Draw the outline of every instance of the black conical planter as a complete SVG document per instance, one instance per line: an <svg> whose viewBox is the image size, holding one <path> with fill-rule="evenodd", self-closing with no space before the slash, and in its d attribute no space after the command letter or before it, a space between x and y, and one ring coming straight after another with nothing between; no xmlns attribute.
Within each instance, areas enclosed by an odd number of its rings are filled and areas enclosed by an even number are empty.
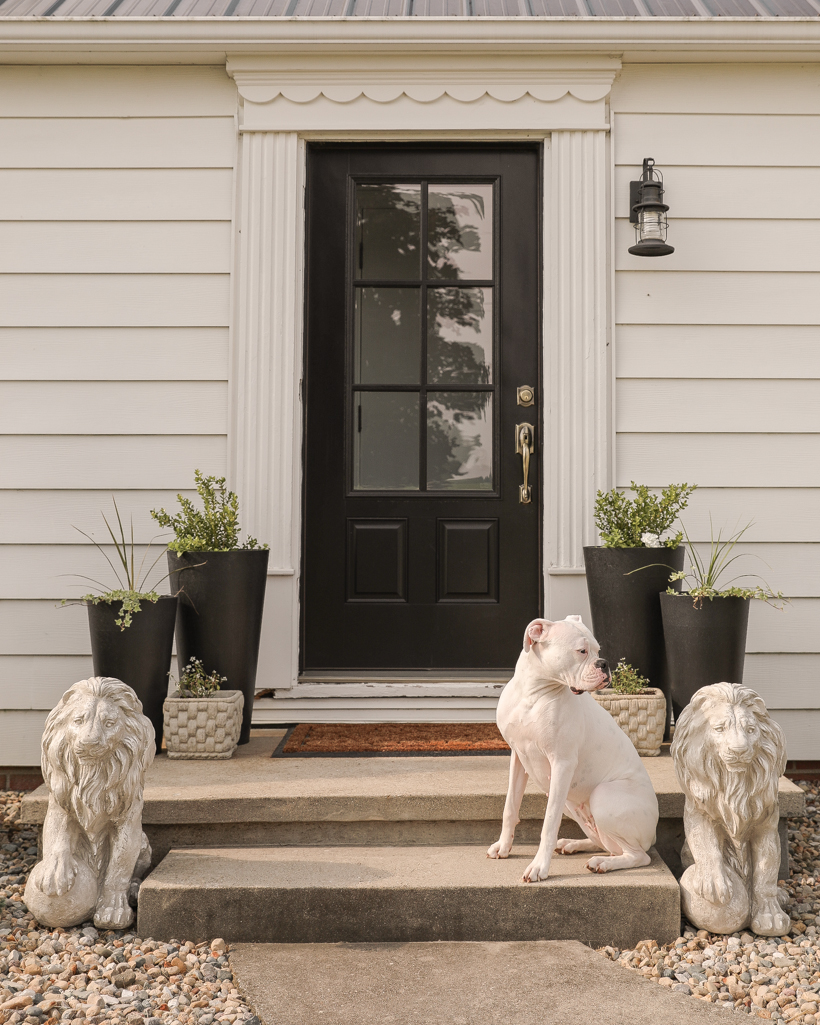
<svg viewBox="0 0 820 1025"><path fill-rule="evenodd" d="M189 552L181 555L169 550L168 561L172 588L179 593L176 630L177 656L181 672L192 656L201 659L206 673L216 672L228 679L224 689L241 690L244 696L243 719L239 745L249 741L269 556L267 548L226 552Z"/></svg>
<svg viewBox="0 0 820 1025"><path fill-rule="evenodd" d="M601 656L607 659L612 667L622 658L649 680L652 686L660 688L666 696L668 715L670 691L666 663L661 612L658 593L667 587L671 573L683 569L685 547L674 548L620 548L584 547L584 554L593 632L601 647ZM680 581L671 586L680 590Z"/></svg>
<svg viewBox="0 0 820 1025"><path fill-rule="evenodd" d="M156 737L156 750L160 750L163 732L163 703L168 691L168 676L171 660L177 605L176 596L161 596L157 602L141 601L141 612L132 614L132 624L123 631L114 621L119 618L121 602L89 604L88 611L94 675L114 677L130 686L136 693L143 706L143 712L153 724Z"/></svg>
<svg viewBox="0 0 820 1025"><path fill-rule="evenodd" d="M742 683L750 602L746 599L735 597L704 599L696 605L688 595L676 596L661 594L660 599L669 669L673 710L676 719L700 687L724 681Z"/></svg>

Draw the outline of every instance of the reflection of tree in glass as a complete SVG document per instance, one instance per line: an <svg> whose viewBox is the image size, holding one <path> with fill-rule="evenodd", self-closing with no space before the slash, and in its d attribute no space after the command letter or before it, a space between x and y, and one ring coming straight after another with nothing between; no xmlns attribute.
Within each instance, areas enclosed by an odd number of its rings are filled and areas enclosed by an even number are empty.
<svg viewBox="0 0 820 1025"><path fill-rule="evenodd" d="M452 326L463 328L467 332L479 335L486 329L488 337L488 349L492 330L489 317L485 318L484 288L430 288L427 293L428 301L428 341L427 370L429 383L466 383L487 384L490 380L490 367L491 353L480 344L455 341L443 336L443 329Z"/></svg>
<svg viewBox="0 0 820 1025"><path fill-rule="evenodd" d="M401 185L376 184L357 186L357 251L358 277L374 279L418 279L420 271L419 262L421 190L419 185Z"/></svg>
<svg viewBox="0 0 820 1025"><path fill-rule="evenodd" d="M485 219L485 208L484 197L480 194L465 192L447 194L430 191L428 202L428 261L431 267L435 268L437 277L455 279L461 277L458 261L453 259L456 253L465 250L475 252L481 252L482 238L480 225ZM474 209L477 224L460 223L454 204L454 196Z"/></svg>
<svg viewBox="0 0 820 1025"><path fill-rule="evenodd" d="M486 414L490 401L489 393L429 393L428 398L427 421L427 469L428 487L451 490L460 488L484 490L492 488L491 442L488 419Z"/></svg>

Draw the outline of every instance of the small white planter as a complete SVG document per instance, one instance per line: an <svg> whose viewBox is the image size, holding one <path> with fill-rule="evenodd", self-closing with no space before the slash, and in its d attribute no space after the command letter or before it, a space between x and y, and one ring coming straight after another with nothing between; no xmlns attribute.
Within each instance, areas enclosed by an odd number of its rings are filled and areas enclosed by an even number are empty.
<svg viewBox="0 0 820 1025"><path fill-rule="evenodd" d="M592 693L595 700L608 711L630 739L641 756L659 756L664 734L666 719L666 701L663 692L657 688L648 688L644 693L631 695L620 694L609 688Z"/></svg>
<svg viewBox="0 0 820 1025"><path fill-rule="evenodd" d="M244 694L238 690L215 691L210 697L181 697L178 691L166 698L163 705L165 739L168 757L172 759L226 759L230 758L239 741L244 701Z"/></svg>

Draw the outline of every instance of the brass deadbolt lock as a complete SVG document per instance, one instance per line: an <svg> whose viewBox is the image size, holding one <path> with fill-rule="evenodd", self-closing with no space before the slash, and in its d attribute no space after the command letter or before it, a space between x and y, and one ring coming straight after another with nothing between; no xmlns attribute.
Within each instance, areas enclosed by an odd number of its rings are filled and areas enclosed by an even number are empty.
<svg viewBox="0 0 820 1025"><path fill-rule="evenodd" d="M525 385L517 387L517 403L519 406L528 407L534 405L534 389L530 386Z"/></svg>

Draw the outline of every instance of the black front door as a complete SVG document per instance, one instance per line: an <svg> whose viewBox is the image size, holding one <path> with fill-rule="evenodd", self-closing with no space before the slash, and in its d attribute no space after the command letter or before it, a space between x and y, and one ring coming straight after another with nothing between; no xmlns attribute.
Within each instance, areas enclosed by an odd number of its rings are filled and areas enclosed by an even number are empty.
<svg viewBox="0 0 820 1025"><path fill-rule="evenodd" d="M302 617L302 660L304 670L500 669L514 666L526 623L541 609L541 451L539 338L539 154L535 148L501 146L431 148L311 146L308 167L306 407Z"/></svg>

